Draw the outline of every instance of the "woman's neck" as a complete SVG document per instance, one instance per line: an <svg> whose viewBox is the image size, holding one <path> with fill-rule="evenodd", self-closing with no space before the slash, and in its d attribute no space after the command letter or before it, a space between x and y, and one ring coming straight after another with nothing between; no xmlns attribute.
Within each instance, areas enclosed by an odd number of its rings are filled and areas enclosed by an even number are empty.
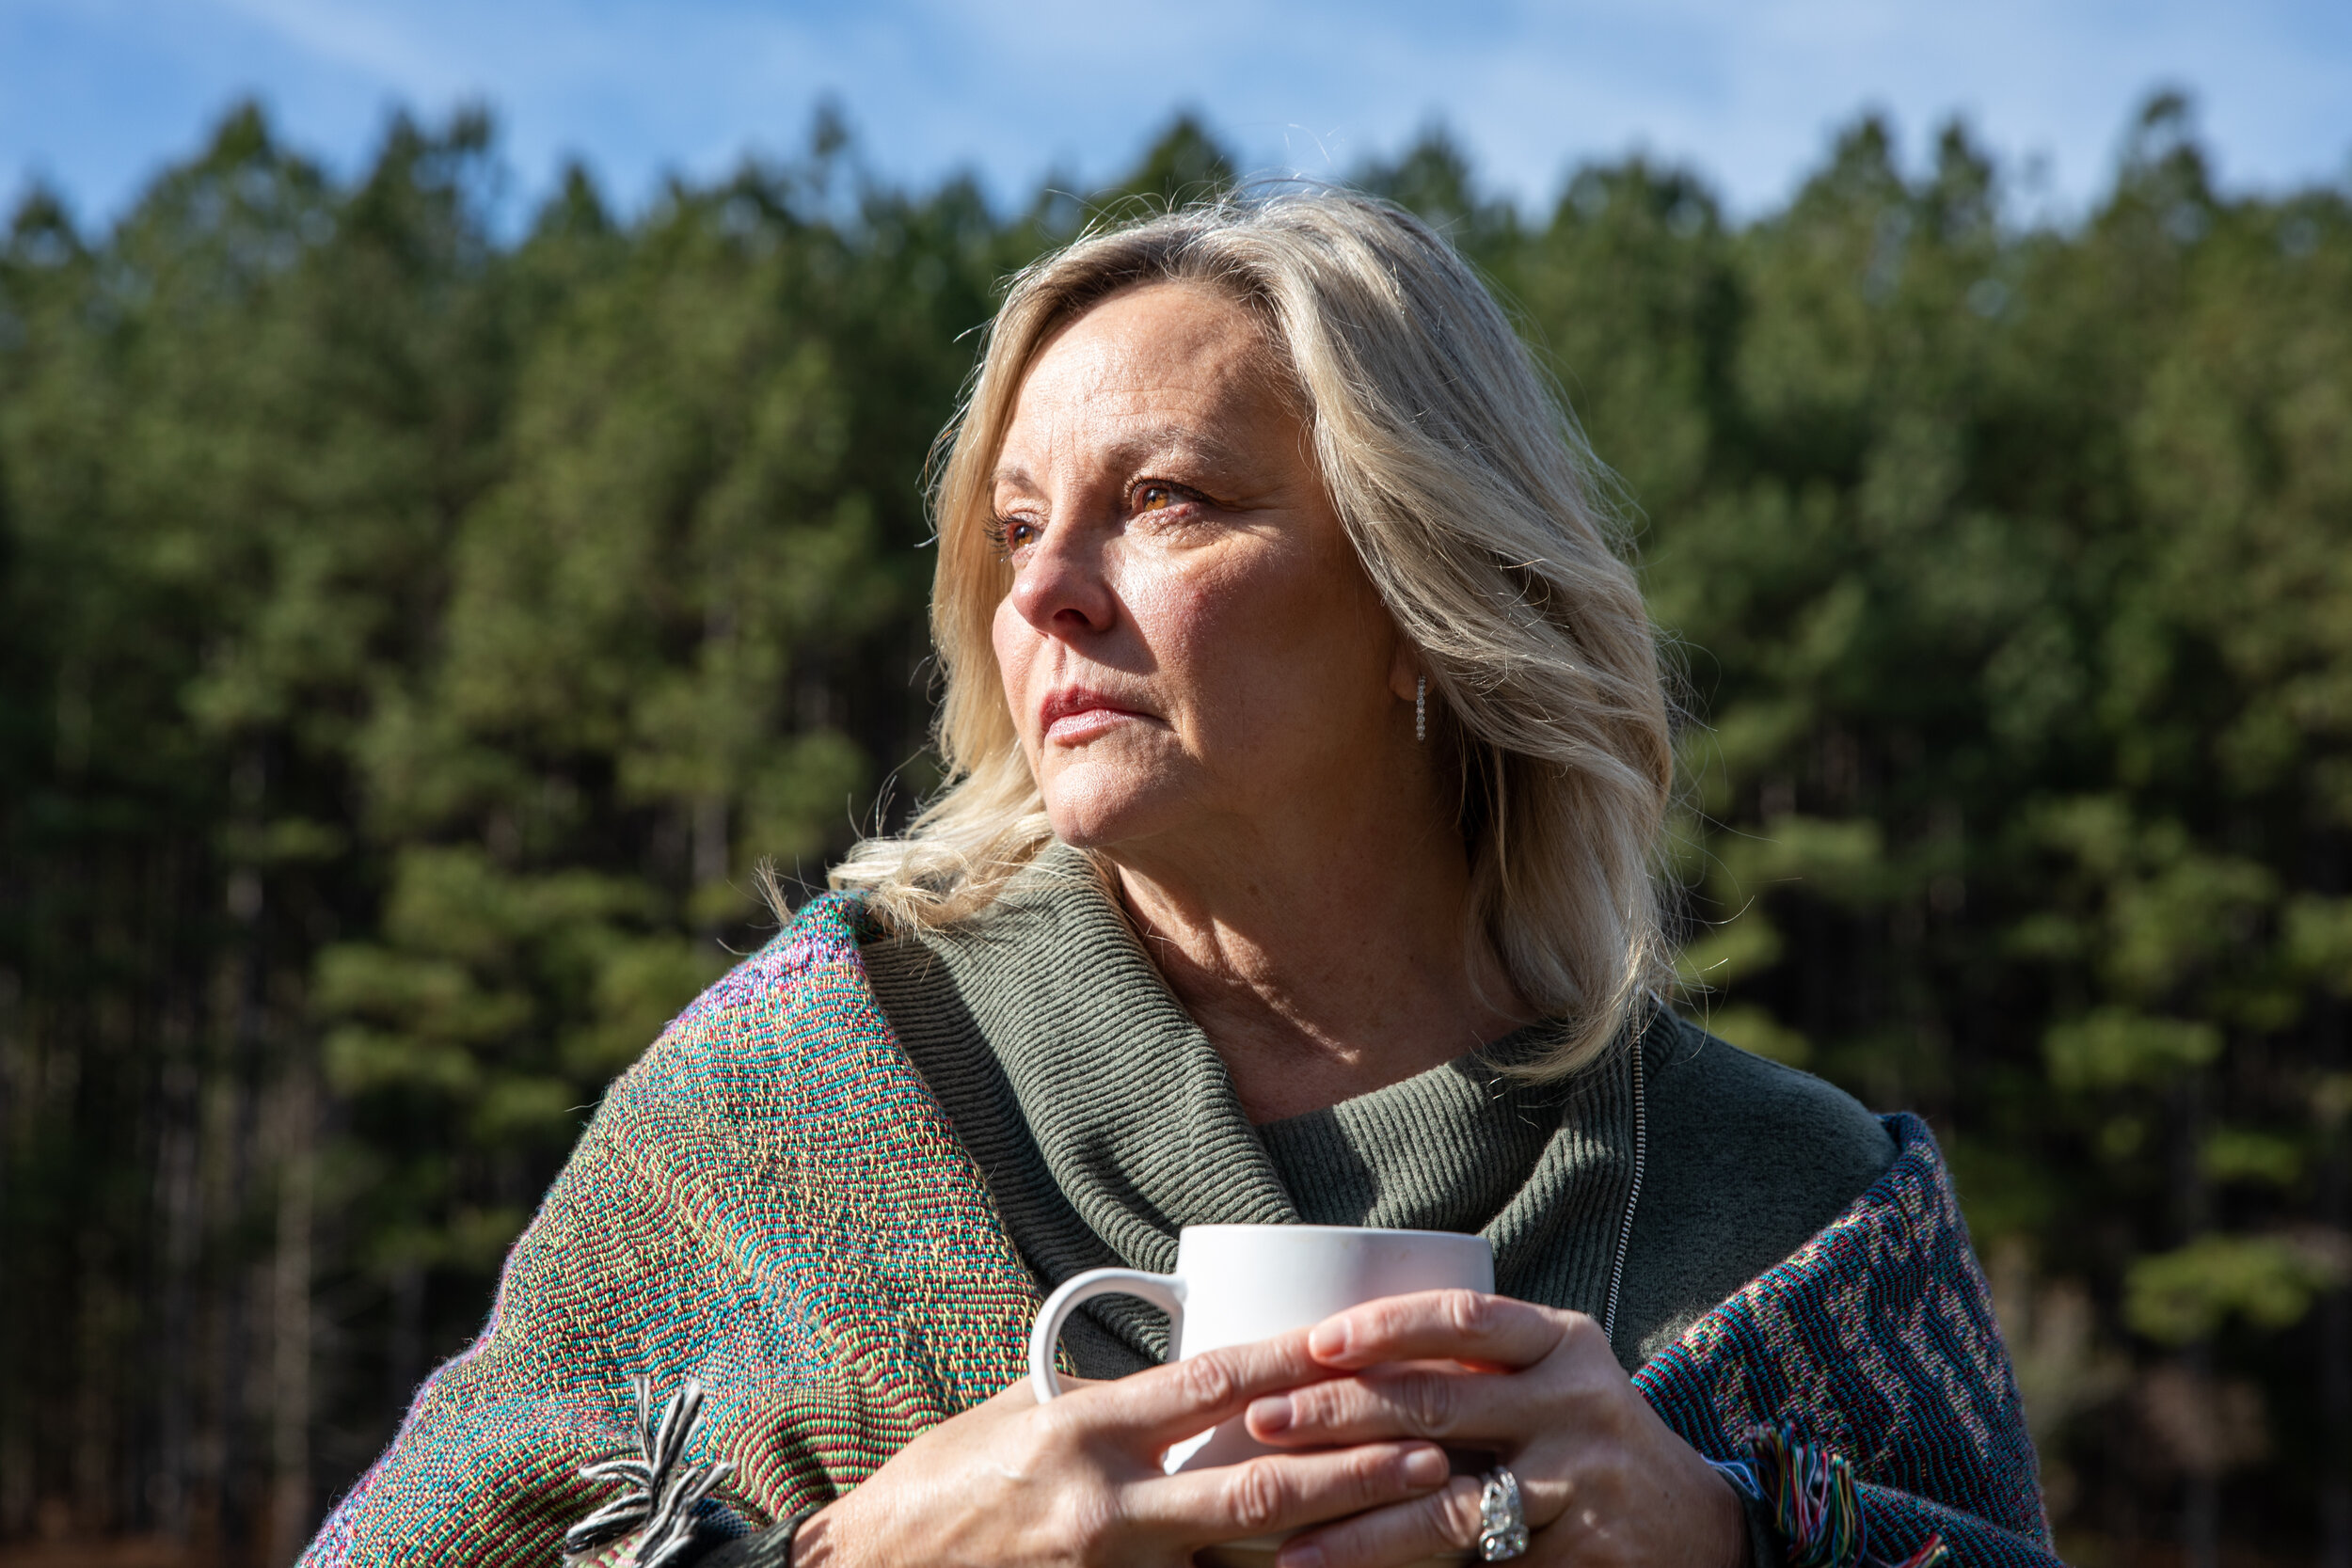
<svg viewBox="0 0 2352 1568"><path fill-rule="evenodd" d="M1461 840L1454 832L1410 831L1401 824L1359 823L1339 832L1327 820L1280 836L1247 832L1219 834L1213 853L1110 852L1128 910L1171 989L1225 1061L1243 1107L1254 1123L1303 1114L1410 1077L1495 1039L1529 1020L1502 968L1464 936L1470 880Z"/></svg>

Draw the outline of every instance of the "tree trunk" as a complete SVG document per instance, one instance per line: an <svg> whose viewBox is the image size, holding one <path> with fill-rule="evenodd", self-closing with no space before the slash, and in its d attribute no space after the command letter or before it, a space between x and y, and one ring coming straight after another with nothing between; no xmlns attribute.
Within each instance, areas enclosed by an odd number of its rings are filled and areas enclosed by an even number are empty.
<svg viewBox="0 0 2352 1568"><path fill-rule="evenodd" d="M266 1561L274 1566L293 1560L310 1529L311 1299L315 1097L308 1064L298 1057L289 1068L281 1086L281 1148L271 1314L274 1339L271 1361L272 1465Z"/></svg>
<svg viewBox="0 0 2352 1568"><path fill-rule="evenodd" d="M2323 1450L2318 1488L2319 1561L2321 1568L2352 1568L2352 1287L2340 1286L2322 1299L2318 1316L2319 1351L2318 1382ZM2327 1154L2319 1167L2318 1223L2340 1237L2352 1230L2352 1171L2348 1173L2345 1142L2352 1129L2339 1101L2333 1125L2325 1129ZM2316 1011L2317 1056L2324 1069L2340 1075L2345 1070L2344 1007L2329 996L2319 1001Z"/></svg>
<svg viewBox="0 0 2352 1568"><path fill-rule="evenodd" d="M2177 1086L2169 1153L2178 1225L2185 1243L2205 1232L2211 1222L2211 1197L2199 1159L2204 1133L2204 1081L2202 1071L2192 1069L2182 1076ZM2181 1529L2184 1568L2219 1568L2220 1517L2218 1464L2191 1462L2184 1489ZM2201 1338L2185 1347L2181 1359L2191 1388L2203 1392L2212 1386L2211 1345Z"/></svg>

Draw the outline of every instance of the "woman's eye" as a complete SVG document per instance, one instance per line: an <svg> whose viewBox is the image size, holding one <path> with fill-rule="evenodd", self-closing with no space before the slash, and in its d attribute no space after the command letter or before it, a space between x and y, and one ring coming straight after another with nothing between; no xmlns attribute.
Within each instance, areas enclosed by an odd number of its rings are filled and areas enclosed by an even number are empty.
<svg viewBox="0 0 2352 1568"><path fill-rule="evenodd" d="M1025 518L1001 516L993 518L987 531L990 539L1000 556L1010 557L1037 542L1041 530L1034 522Z"/></svg>
<svg viewBox="0 0 2352 1568"><path fill-rule="evenodd" d="M1162 482L1146 482L1137 485L1133 494L1133 508L1137 513L1164 510L1194 498L1193 494L1178 486Z"/></svg>

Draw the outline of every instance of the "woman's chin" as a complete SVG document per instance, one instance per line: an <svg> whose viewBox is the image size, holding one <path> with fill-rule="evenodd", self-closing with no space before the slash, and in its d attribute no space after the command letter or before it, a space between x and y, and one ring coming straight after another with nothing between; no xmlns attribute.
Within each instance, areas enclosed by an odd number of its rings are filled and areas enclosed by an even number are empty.
<svg viewBox="0 0 2352 1568"><path fill-rule="evenodd" d="M1057 810L1049 803L1048 814L1057 840L1078 849L1109 850L1138 836L1129 824L1127 813Z"/></svg>
<svg viewBox="0 0 2352 1568"><path fill-rule="evenodd" d="M1114 781L1071 780L1045 791L1046 813L1057 838L1064 844L1085 849L1112 849L1120 845L1155 837L1179 830L1187 813L1164 792L1148 788L1122 787Z"/></svg>

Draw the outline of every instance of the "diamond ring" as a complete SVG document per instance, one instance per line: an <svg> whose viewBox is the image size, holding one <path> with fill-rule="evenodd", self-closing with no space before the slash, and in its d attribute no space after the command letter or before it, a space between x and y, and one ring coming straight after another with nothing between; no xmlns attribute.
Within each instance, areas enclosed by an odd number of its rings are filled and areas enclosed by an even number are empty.
<svg viewBox="0 0 2352 1568"><path fill-rule="evenodd" d="M1506 1466L1499 1465L1483 1476L1479 1531L1475 1546L1481 1560L1490 1562L1517 1559L1528 1549L1529 1533L1524 1518L1520 1485L1515 1474Z"/></svg>

